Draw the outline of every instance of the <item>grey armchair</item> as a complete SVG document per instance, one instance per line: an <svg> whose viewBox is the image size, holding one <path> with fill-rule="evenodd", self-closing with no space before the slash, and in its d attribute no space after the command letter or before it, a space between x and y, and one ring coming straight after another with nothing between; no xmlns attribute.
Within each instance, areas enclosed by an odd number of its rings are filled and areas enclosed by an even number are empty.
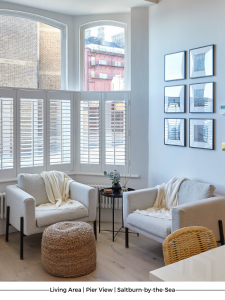
<svg viewBox="0 0 225 300"><path fill-rule="evenodd" d="M223 225L225 222L225 197L223 196L214 194L215 187L211 185L188 180L183 182L179 190L178 205L172 209L172 219L170 220L146 216L133 212L137 209L144 210L153 206L158 192L157 188L151 188L124 193L123 200L123 214L125 230L125 247L129 248L128 229L129 229L162 243L168 235L177 230L184 227L195 226L201 226L206 227L212 230L217 240L224 244Z"/></svg>
<svg viewBox="0 0 225 300"><path fill-rule="evenodd" d="M93 221L94 232L97 240L96 219L97 194L95 189L86 185L76 182L72 182L70 186L70 198L78 201L84 205L86 209L78 210L74 209L60 210L36 210L36 206L44 203L48 203L48 199L45 190L45 184L40 174L20 174L18 177L18 185L11 185L6 188L7 209L6 230L6 242L8 242L9 225L11 225L20 231L20 258L23 259L23 237L43 232L45 228L58 222L67 221L81 221L88 222Z"/></svg>

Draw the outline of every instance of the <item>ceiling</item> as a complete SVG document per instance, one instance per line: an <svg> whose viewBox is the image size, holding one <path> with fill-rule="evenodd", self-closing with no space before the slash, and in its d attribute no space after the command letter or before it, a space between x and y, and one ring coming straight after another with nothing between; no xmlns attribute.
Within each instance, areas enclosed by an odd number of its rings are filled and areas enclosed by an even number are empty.
<svg viewBox="0 0 225 300"><path fill-rule="evenodd" d="M152 5L158 1L156 0L97 0L37 0L3 0L6 2L24 5L29 6L35 8L43 9L66 14L75 15L97 14L118 13L130 12L131 7L147 7Z"/></svg>

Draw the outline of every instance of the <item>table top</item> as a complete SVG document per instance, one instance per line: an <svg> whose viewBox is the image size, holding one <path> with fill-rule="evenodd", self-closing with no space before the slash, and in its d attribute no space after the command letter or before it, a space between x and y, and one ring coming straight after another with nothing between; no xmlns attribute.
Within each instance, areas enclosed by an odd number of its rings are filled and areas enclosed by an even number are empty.
<svg viewBox="0 0 225 300"><path fill-rule="evenodd" d="M109 193L104 193L104 189L100 190L100 193L102 196L109 197L122 198L123 197L123 193L124 193L126 192L121 192L121 190L117 192ZM127 192L131 191L135 191L134 189L130 188L129 187Z"/></svg>
<svg viewBox="0 0 225 300"><path fill-rule="evenodd" d="M225 246L221 246L216 248L180 261L161 268L150 272L149 277L151 281L225 281Z"/></svg>

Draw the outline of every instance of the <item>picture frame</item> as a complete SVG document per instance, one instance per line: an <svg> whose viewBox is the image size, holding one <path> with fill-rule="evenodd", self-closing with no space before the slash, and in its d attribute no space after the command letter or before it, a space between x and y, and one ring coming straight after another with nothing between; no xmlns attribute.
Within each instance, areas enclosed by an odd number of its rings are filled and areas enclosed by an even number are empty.
<svg viewBox="0 0 225 300"><path fill-rule="evenodd" d="M189 50L189 75L190 79L206 77L214 76L214 45L208 45L210 46L206 46L192 49Z"/></svg>
<svg viewBox="0 0 225 300"><path fill-rule="evenodd" d="M189 89L189 112L192 113L214 113L214 82L208 82L204 83L190 84Z"/></svg>
<svg viewBox="0 0 225 300"><path fill-rule="evenodd" d="M164 121L164 145L176 146L185 147L186 145L186 119L182 118L179 119L175 118L165 118Z"/></svg>
<svg viewBox="0 0 225 300"><path fill-rule="evenodd" d="M164 113L185 113L186 101L186 86L184 85L179 85L175 86L166 86L164 89Z"/></svg>
<svg viewBox="0 0 225 300"><path fill-rule="evenodd" d="M180 80L184 80L186 76L186 51L175 52L177 53L166 54L164 57L164 79L166 82L171 81Z"/></svg>
<svg viewBox="0 0 225 300"><path fill-rule="evenodd" d="M195 148L209 150L214 150L214 119L189 118L189 147L191 148Z"/></svg>

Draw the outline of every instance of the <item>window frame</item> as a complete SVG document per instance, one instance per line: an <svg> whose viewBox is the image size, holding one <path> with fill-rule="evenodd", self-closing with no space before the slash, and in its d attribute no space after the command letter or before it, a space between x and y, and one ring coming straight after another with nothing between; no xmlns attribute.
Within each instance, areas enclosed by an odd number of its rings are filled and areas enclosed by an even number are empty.
<svg viewBox="0 0 225 300"><path fill-rule="evenodd" d="M117 21L107 20L102 20L100 21L95 21L84 24L79 27L80 35L80 52L79 71L80 69L79 75L79 79L80 91L88 92L89 91L85 91L85 57L84 53L85 49L85 30L93 27L106 25L124 28L125 40L125 45L124 49L125 57L125 62L124 66L125 70L124 77L124 91L120 91L122 92L131 90L130 89L130 56L131 58L130 51L130 41L127 39L129 38L128 31L128 25L125 23ZM104 92L102 91L95 91L98 92ZM116 91L111 91L114 92L118 92Z"/></svg>
<svg viewBox="0 0 225 300"><path fill-rule="evenodd" d="M47 24L47 25L55 27L61 30L61 90L67 90L68 88L68 29L66 24L60 22L50 18L35 14L21 11L17 10L4 9L0 9L0 15L4 15L9 16L23 18L32 20L38 22Z"/></svg>

